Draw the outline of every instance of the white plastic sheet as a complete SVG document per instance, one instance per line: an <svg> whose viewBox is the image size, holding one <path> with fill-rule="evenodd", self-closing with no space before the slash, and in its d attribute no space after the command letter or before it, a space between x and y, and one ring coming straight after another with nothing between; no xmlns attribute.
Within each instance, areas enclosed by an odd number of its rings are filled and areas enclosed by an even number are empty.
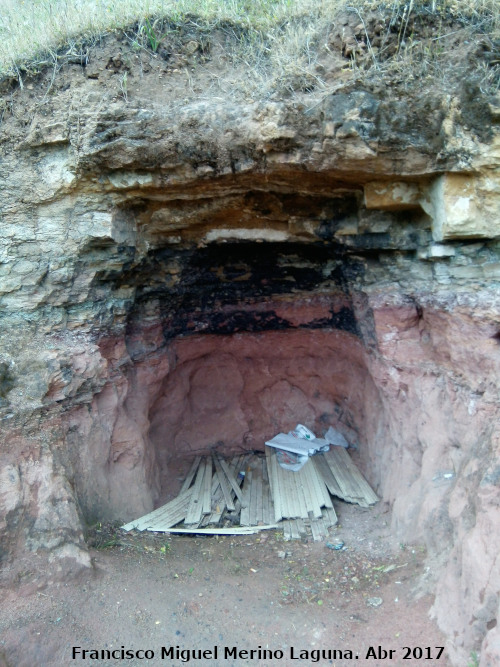
<svg viewBox="0 0 500 667"><path fill-rule="evenodd" d="M316 438L314 433L299 423L295 429L287 434L281 433L270 440L266 441L266 445L273 447L277 450L277 459L280 466L286 469L297 471L302 467L310 456L319 451L326 451L330 448L327 440L320 438Z"/></svg>
<svg viewBox="0 0 500 667"><path fill-rule="evenodd" d="M325 439L329 444L337 446L341 446L345 448L349 448L349 444L343 435L338 431L337 431L330 426L325 435Z"/></svg>

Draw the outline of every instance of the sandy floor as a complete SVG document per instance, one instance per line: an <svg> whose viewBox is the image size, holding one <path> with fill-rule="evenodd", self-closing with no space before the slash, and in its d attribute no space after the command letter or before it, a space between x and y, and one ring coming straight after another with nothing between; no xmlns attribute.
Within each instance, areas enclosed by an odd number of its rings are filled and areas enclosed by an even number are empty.
<svg viewBox="0 0 500 667"><path fill-rule="evenodd" d="M425 571L424 552L419 546L391 545L388 525L390 518L381 505L367 510L340 503L336 505L341 525L332 531L332 540L343 539L346 548L338 551L327 548L324 543L283 542L282 534L276 531L249 536L213 538L119 534L116 546L105 546L108 535L104 535L99 548L93 551L96 573L78 582L54 583L29 594L20 589L4 591L0 614L0 667L23 667L84 664L115 665L181 665L188 654L176 655L176 650L207 651L204 658L192 653L188 664L209 665L350 665L450 666L444 650L438 660L439 647L444 645L444 639L427 615L433 600L428 595L417 599L415 592ZM135 656L128 659L93 659L89 652L83 661L82 650L123 650Z"/></svg>

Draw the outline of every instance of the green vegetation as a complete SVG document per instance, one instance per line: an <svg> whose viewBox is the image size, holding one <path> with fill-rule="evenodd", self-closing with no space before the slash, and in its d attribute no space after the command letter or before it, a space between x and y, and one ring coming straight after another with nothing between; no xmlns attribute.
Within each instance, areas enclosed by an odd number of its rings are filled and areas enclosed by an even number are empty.
<svg viewBox="0 0 500 667"><path fill-rule="evenodd" d="M467 667L479 667L479 658L478 654L474 651L472 651L470 655L470 659L469 659Z"/></svg>
<svg viewBox="0 0 500 667"><path fill-rule="evenodd" d="M109 32L126 30L137 48L146 48L155 55L163 42L180 27L188 25L204 35L217 28L230 32L236 47L233 57L265 80L273 72L273 79L280 79L284 88L296 89L294 78L301 78L301 89L321 85L321 73L317 67L318 51L329 47L325 40L334 27L334 17L342 8L357 15L362 30L355 39L364 47L366 58L360 57L360 49L353 49L349 65L352 70L385 69L389 60L423 68L423 74L428 73L427 65L435 60L446 61L445 40L448 36L450 20L454 20L459 28L473 35L487 35L494 53L481 76L490 90L498 86L498 44L500 25L500 3L496 0L396 0L380 3L373 0L2 0L0 7L0 77L13 76L22 81L23 72L35 73L48 66L55 67L66 58L84 57L84 45L91 46ZM372 46L369 21L374 12L383 12L387 19L383 32L397 40L397 49ZM416 27L431 17L434 34L423 39ZM121 89L123 98L127 97L126 80Z"/></svg>
<svg viewBox="0 0 500 667"><path fill-rule="evenodd" d="M144 23L143 30L147 37L150 46L153 53L156 53L160 44L163 39L168 33L161 34L157 33L154 26L153 26L148 18L146 18Z"/></svg>

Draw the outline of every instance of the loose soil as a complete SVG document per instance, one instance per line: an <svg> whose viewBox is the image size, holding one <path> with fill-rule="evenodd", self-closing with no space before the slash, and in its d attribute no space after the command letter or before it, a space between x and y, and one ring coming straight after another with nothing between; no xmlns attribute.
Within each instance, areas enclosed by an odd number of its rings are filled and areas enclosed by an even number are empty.
<svg viewBox="0 0 500 667"><path fill-rule="evenodd" d="M390 514L383 504L367 509L337 502L339 525L331 531L330 543L345 542L343 550L332 550L323 543L293 541L284 543L281 531L270 531L250 536L190 537L148 533L124 533L103 525L91 534L95 572L77 582L54 582L37 588L35 581L4 592L0 620L0 667L44 667L76 664L82 658L72 659L72 648L99 649L153 650L154 659L100 660L91 664L108 665L182 665L181 659L161 658L161 647L211 650L218 646L218 659L191 660L191 664L214 665L278 665L317 664L344 667L352 665L417 665L449 667L446 651L437 659L438 648L446 641L428 616L433 597L417 592L423 590L422 581L430 577L423 548L394 544L390 534ZM224 647L237 647L238 651L265 649L284 654L280 658L224 657ZM313 662L317 649L342 651ZM416 650L414 659L405 659L406 646ZM379 658L379 650L394 650L392 657ZM297 659L302 651L309 651L309 658Z"/></svg>

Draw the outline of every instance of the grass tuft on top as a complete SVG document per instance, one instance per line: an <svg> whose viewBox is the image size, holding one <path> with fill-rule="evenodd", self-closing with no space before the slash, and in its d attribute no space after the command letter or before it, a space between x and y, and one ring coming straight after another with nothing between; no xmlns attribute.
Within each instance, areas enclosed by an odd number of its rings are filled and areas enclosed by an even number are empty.
<svg viewBox="0 0 500 667"><path fill-rule="evenodd" d="M490 59L482 75L493 93L500 85L498 51L500 23L500 2L496 0L396 0L380 3L373 0L0 0L0 78L15 77L22 87L22 73L35 73L66 58L83 58L82 45L91 45L110 32L128 30L135 25L137 39L154 54L166 35L165 26L193 24L204 32L231 25L242 30L241 48L235 57L263 80L281 80L285 88L293 78L302 79L304 87L321 85L321 75L318 71L318 51L325 48L325 38L335 27L335 18L342 10L358 16L362 30L353 36L355 43L348 66L354 71L366 73L368 69L386 71L389 61L404 70L415 67L419 76L426 73L425 67L436 60L445 61L447 57L442 48L451 20L473 35L485 35L489 40ZM387 18L377 47L371 43L371 29L376 23L372 17L377 13ZM435 34L423 40L414 26L427 18L433 22ZM390 34L392 43L389 49L387 38ZM397 43L394 49L394 35Z"/></svg>
<svg viewBox="0 0 500 667"><path fill-rule="evenodd" d="M325 5L336 6L341 4L335 0L324 3L311 0L2 0L0 7L0 76L15 74L21 69L34 69L64 47L69 49L83 42L92 42L107 33L137 23L154 45L161 36L154 31L154 20L159 18L181 23L190 15L199 17L202 22L215 28L220 23L228 21L261 30L265 30L298 15L310 14L312 22L319 13L318 8Z"/></svg>

